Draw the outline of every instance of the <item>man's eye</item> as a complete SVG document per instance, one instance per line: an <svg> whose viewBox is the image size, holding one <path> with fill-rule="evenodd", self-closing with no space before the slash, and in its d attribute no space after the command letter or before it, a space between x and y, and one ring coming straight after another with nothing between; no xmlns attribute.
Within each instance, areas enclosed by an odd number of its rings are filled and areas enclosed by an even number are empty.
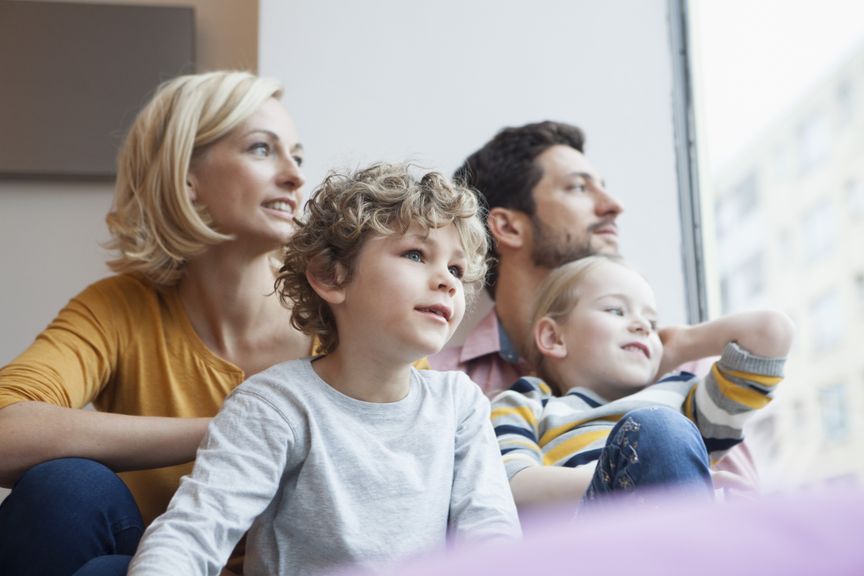
<svg viewBox="0 0 864 576"><path fill-rule="evenodd" d="M405 252L403 256L408 259L417 262L423 262L423 255L421 251L416 249L412 249Z"/></svg>
<svg viewBox="0 0 864 576"><path fill-rule="evenodd" d="M452 265L448 269L453 276L458 279L462 279L464 275L464 271L462 267L457 265Z"/></svg>
<svg viewBox="0 0 864 576"><path fill-rule="evenodd" d="M268 143L264 142L257 142L250 147L250 150L253 154L264 157L269 156L271 152L271 147Z"/></svg>

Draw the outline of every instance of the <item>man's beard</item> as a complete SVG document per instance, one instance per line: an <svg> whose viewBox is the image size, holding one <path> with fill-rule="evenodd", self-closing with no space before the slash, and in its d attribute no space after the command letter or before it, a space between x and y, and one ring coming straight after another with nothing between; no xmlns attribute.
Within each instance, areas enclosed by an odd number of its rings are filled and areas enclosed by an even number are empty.
<svg viewBox="0 0 864 576"><path fill-rule="evenodd" d="M547 228L535 214L531 219L533 230L533 237L532 260L535 266L552 269L576 260L597 254L598 250L591 245L591 240L594 229L606 224L605 222L592 225L586 231L585 238L578 241L573 239L569 231L563 239L551 235L546 232Z"/></svg>

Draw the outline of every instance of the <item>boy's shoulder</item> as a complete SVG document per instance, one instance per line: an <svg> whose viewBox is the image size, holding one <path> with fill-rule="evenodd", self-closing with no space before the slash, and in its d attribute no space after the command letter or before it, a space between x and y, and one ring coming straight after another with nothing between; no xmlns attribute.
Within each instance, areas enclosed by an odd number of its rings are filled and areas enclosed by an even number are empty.
<svg viewBox="0 0 864 576"><path fill-rule="evenodd" d="M436 398L459 404L475 404L479 402L488 402L480 387L465 372L456 370L444 371L412 368L412 372L420 386L424 389L424 396L431 399Z"/></svg>

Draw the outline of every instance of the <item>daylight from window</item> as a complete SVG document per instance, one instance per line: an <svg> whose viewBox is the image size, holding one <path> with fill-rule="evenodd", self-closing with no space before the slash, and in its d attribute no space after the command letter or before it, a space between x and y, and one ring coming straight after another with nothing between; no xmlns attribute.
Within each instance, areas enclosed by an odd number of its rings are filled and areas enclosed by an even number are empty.
<svg viewBox="0 0 864 576"><path fill-rule="evenodd" d="M726 0L689 2L691 55L698 141L701 199L705 229L705 265L712 316L753 308L776 307L788 313L798 326L797 340L787 365L787 375L772 404L752 421L747 437L767 490L802 489L833 483L864 485L864 2L853 0Z"/></svg>

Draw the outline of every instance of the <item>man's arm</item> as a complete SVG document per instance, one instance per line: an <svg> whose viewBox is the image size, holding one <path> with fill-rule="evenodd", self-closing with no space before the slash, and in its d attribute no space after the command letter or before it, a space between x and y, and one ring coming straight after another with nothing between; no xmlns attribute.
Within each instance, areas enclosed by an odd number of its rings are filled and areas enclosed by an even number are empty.
<svg viewBox="0 0 864 576"><path fill-rule="evenodd" d="M733 341L753 355L768 358L785 357L789 352L794 336L794 325L786 314L775 311L753 311L733 314L714 320L692 326L679 326L667 327L660 330L660 337L664 344L664 354L657 376L659 377L684 363L707 357L720 355L728 343Z"/></svg>

